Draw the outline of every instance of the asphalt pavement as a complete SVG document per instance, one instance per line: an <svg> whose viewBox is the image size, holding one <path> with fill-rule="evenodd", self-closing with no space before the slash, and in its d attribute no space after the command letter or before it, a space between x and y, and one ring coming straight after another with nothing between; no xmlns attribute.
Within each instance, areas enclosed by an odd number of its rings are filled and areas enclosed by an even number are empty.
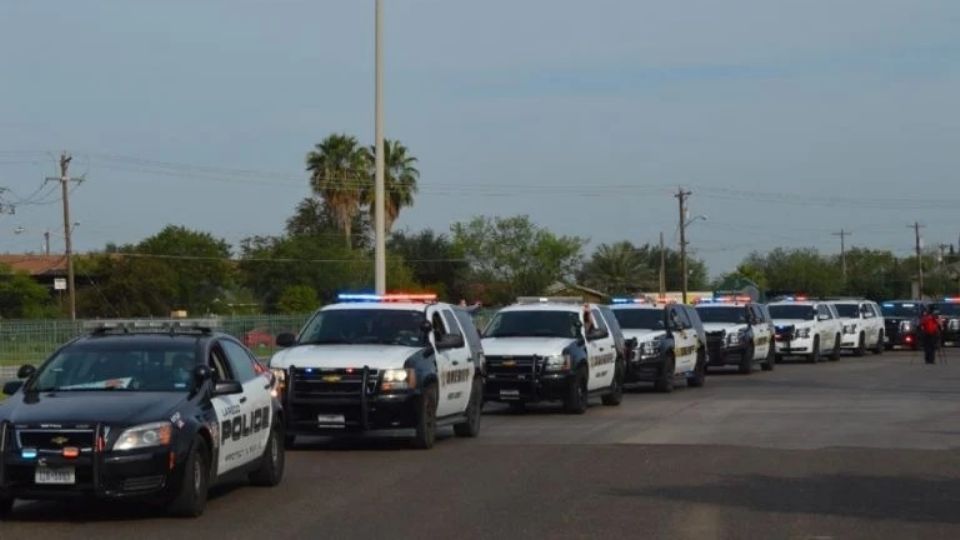
<svg viewBox="0 0 960 540"><path fill-rule="evenodd" d="M236 484L216 489L203 517L187 521L163 517L155 508L125 504L21 502L10 519L0 524L0 539L39 538L231 538L563 538L887 538L960 539L960 350L949 350L946 364L924 366L915 353L891 353L813 365L790 363L747 376L712 372L704 389L679 388L667 396L643 388L627 394L621 407L603 407L597 398L584 416L569 416L550 406L531 407L525 414L512 414L502 407L488 406L480 439L456 439L447 431L432 451L408 450L403 440L369 437L338 441L310 440L288 454L286 477L282 485L272 489Z"/></svg>

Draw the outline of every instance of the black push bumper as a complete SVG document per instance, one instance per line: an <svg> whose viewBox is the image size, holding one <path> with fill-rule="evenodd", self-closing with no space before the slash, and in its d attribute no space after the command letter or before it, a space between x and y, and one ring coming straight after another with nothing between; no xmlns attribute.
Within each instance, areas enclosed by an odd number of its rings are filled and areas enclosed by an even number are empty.
<svg viewBox="0 0 960 540"><path fill-rule="evenodd" d="M519 377L515 374L505 374L488 372L484 386L484 401L503 402L526 402L553 401L562 400L566 397L574 376L572 371L550 373L545 372Z"/></svg>
<svg viewBox="0 0 960 540"><path fill-rule="evenodd" d="M627 366L624 381L627 384L642 382L654 382L659 378L664 362L664 358L662 354L645 357L635 357Z"/></svg>

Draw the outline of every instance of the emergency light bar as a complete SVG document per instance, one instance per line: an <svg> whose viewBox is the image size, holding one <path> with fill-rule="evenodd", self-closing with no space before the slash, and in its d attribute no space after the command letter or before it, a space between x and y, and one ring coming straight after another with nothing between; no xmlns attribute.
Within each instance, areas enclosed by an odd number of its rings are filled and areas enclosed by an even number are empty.
<svg viewBox="0 0 960 540"><path fill-rule="evenodd" d="M340 302L360 302L383 303L391 302L402 303L435 303L437 300L437 294L419 293L414 293L410 294L404 293L395 293L383 295L360 293L342 293L337 297Z"/></svg>
<svg viewBox="0 0 960 540"><path fill-rule="evenodd" d="M580 304L584 302L583 297L569 296L561 296L549 297L545 296L541 297L533 296L523 296L517 298L516 304L560 303L571 304Z"/></svg>
<svg viewBox="0 0 960 540"><path fill-rule="evenodd" d="M611 301L612 304L644 304L648 303L647 299L643 298L612 298Z"/></svg>
<svg viewBox="0 0 960 540"><path fill-rule="evenodd" d="M960 303L960 297L946 297L942 300L946 303Z"/></svg>
<svg viewBox="0 0 960 540"><path fill-rule="evenodd" d="M207 333L222 326L221 322L216 319L149 319L145 320L112 320L92 321L84 323L84 329L97 333L103 333L112 331L129 332L158 331L167 331L171 332L182 331L191 331Z"/></svg>
<svg viewBox="0 0 960 540"><path fill-rule="evenodd" d="M743 303L748 303L752 302L752 298L749 296L720 296L712 298L700 298L697 303L704 304L727 304L734 303L738 304Z"/></svg>

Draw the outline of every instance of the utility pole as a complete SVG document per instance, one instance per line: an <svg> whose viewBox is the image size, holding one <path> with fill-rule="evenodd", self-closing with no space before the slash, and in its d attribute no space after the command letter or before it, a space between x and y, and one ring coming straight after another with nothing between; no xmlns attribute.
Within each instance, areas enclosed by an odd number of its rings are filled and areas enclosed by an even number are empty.
<svg viewBox="0 0 960 540"><path fill-rule="evenodd" d="M926 227L917 222L913 223L915 224L907 227L915 229L915 250L917 262L918 287L918 299L923 299L924 283L924 278L922 260L922 241L920 233L920 229Z"/></svg>
<svg viewBox="0 0 960 540"><path fill-rule="evenodd" d="M60 164L61 174L59 178L47 178L46 181L60 181L62 196L64 222L65 254L67 261L69 308L71 321L76 321L76 301L75 278L73 261L72 238L72 226L70 218L69 195L69 191L68 187L70 182L82 182L84 178L71 178L68 173L69 164L73 158L63 151L60 158Z"/></svg>
<svg viewBox="0 0 960 540"><path fill-rule="evenodd" d="M833 236L839 236L841 244L841 258L842 274L844 282L844 285L846 285L847 279L847 271L845 243L845 238L853 234L842 229L837 233L832 233Z"/></svg>
<svg viewBox="0 0 960 540"><path fill-rule="evenodd" d="M51 231L47 230L44 232L44 245L43 243L44 250L44 254L47 256L51 255L50 254L50 232Z"/></svg>
<svg viewBox="0 0 960 540"><path fill-rule="evenodd" d="M686 248L687 244L686 237L686 228L687 224L686 215L686 200L693 193L680 187L675 195L679 202L679 224L681 269L682 277L682 301L685 305L688 300L688 277Z"/></svg>
<svg viewBox="0 0 960 540"><path fill-rule="evenodd" d="M658 300L666 297L666 258L663 232L661 230L660 235L660 257L659 280L659 293Z"/></svg>
<svg viewBox="0 0 960 540"><path fill-rule="evenodd" d="M385 194L384 120L383 99L383 80L384 76L383 61L383 9L382 0L375 0L375 206L375 288L376 294L386 294Z"/></svg>

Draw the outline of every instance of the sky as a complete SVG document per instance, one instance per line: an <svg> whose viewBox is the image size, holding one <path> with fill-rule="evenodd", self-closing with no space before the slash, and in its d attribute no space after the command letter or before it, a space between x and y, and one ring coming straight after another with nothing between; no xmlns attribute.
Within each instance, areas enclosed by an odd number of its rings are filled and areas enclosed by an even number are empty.
<svg viewBox="0 0 960 540"><path fill-rule="evenodd" d="M669 2L626 0L386 0L386 137L401 140L419 160L420 192L413 207L403 211L396 228L448 231L451 224L478 215L525 215L556 232L590 239L590 246L621 240L677 243L677 186L690 190L690 216L706 215L689 227L690 247L716 275L731 270L751 251L783 246L839 252L839 230L852 231L847 244L911 254L914 240L909 224L921 221L925 246L959 242L960 150L960 3L953 0L680 0ZM79 251L138 241L170 223L208 231L237 245L244 236L279 234L297 202L309 194L303 158L314 144L335 131L353 134L366 144L373 143L373 0L44 0L5 0L0 5L0 185L10 189L5 198L18 203L15 215L0 215L0 252L39 251L44 230L52 230L54 251L63 249L60 199L43 178L56 175L56 154L72 152L71 174L86 178L70 193Z"/></svg>

